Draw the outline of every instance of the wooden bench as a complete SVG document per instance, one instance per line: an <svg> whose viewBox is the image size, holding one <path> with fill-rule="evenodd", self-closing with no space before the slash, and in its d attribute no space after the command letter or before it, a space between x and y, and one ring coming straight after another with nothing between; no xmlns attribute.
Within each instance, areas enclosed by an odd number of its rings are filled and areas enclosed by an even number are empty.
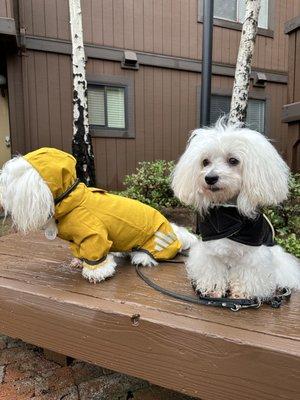
<svg viewBox="0 0 300 400"><path fill-rule="evenodd" d="M47 241L40 234L23 237L12 235L0 238L0 332L26 341L44 348L121 372L148 380L153 383L193 396L204 399L293 399L300 398L300 331L299 326L300 294L293 294L291 301L276 309L265 306L257 310L243 310L237 313L226 310L194 305L169 298L148 287L136 274L134 268L127 263L119 266L116 276L102 284L90 284L82 278L79 270L73 270L67 265L71 257L66 243L60 240ZM158 267L143 271L162 286L192 295L192 290L186 277L183 265L163 263Z"/></svg>

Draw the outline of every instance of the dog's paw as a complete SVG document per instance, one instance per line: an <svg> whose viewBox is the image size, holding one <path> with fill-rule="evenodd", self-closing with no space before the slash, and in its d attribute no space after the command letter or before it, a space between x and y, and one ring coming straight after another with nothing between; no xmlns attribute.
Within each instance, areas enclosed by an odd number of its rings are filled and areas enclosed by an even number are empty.
<svg viewBox="0 0 300 400"><path fill-rule="evenodd" d="M152 257L148 254L140 251L135 251L131 253L131 260L132 264L136 265L149 266L154 266L158 265L158 262Z"/></svg>
<svg viewBox="0 0 300 400"><path fill-rule="evenodd" d="M70 263L71 264L69 264L71 268L82 268L83 266L83 265L81 260L77 258L73 258Z"/></svg>
<svg viewBox="0 0 300 400"><path fill-rule="evenodd" d="M194 288L194 289L199 296L204 297L218 298L225 297L226 295L226 290L223 291L223 290L215 288L207 288L200 284L196 282L193 282L192 284Z"/></svg>
<svg viewBox="0 0 300 400"><path fill-rule="evenodd" d="M102 281L114 275L117 264L115 262L112 255L108 255L105 261L104 261L97 266L97 268L94 267L92 268L85 264L83 264L82 275L83 277L93 283L97 283Z"/></svg>

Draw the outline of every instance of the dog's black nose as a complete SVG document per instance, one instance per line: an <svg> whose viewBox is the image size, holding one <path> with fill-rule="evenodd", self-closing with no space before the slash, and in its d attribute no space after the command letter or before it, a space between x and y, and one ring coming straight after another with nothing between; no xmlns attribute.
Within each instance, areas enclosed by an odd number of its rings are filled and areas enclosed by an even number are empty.
<svg viewBox="0 0 300 400"><path fill-rule="evenodd" d="M205 178L206 183L210 185L212 185L216 183L218 181L219 177L216 175L206 175Z"/></svg>

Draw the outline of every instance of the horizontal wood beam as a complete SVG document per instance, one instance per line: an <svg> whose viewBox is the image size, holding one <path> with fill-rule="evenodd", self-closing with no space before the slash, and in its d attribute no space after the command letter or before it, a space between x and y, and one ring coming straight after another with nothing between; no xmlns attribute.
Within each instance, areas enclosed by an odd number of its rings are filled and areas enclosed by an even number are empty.
<svg viewBox="0 0 300 400"><path fill-rule="evenodd" d="M202 69L202 62L198 60L148 53L136 51L139 65L150 66L201 73ZM26 48L29 50L33 50L57 53L62 54L71 55L71 42L63 40L45 38L30 36L26 36ZM121 49L97 45L85 44L86 56L89 58L122 62L125 50ZM267 81L276 83L287 84L287 74L283 72L267 71L259 69L253 69L252 76L256 72L264 72L266 76ZM212 72L215 75L234 77L235 69L235 65L230 65L218 63L213 63Z"/></svg>
<svg viewBox="0 0 300 400"><path fill-rule="evenodd" d="M291 33L295 30L300 28L300 16L296 16L296 17L290 20L285 23L284 32L285 34L289 34Z"/></svg>
<svg viewBox="0 0 300 400"><path fill-rule="evenodd" d="M300 102L297 102L289 104L283 106L282 113L282 122L295 122L300 121Z"/></svg>
<svg viewBox="0 0 300 400"><path fill-rule="evenodd" d="M0 17L0 34L16 36L16 29L15 20L11 18L8 18Z"/></svg>

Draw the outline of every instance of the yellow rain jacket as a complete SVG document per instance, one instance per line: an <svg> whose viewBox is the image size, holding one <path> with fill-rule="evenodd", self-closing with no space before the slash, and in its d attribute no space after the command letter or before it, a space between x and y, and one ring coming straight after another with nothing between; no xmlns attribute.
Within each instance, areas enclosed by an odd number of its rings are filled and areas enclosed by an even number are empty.
<svg viewBox="0 0 300 400"><path fill-rule="evenodd" d="M105 258L108 252L125 252L137 249L148 252L157 260L171 259L176 255L182 246L166 218L156 210L138 201L111 194L101 189L91 188L80 182L66 197L55 206L55 217L57 224L59 237L70 242L70 246L75 257L79 258L92 267L102 262ZM42 148L26 155L25 159L37 170L50 189L55 200L64 193L76 182L76 160L69 154L53 148Z"/></svg>

